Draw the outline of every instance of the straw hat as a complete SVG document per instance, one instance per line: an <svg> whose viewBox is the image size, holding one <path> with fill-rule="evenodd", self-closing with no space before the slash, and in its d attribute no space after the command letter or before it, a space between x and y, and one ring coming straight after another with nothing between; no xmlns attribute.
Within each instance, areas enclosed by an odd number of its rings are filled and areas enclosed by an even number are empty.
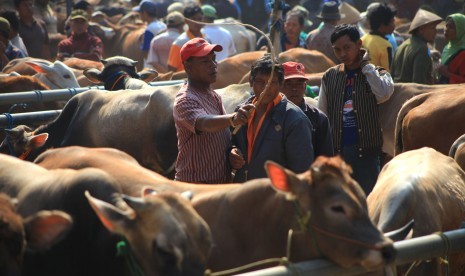
<svg viewBox="0 0 465 276"><path fill-rule="evenodd" d="M411 24L409 29L409 33L422 26L427 24L437 22L435 23L439 23L444 20L443 19L437 15L431 12L421 9L419 9L416 14Z"/></svg>
<svg viewBox="0 0 465 276"><path fill-rule="evenodd" d="M334 20L332 19L339 20L345 17L345 16L340 14L338 7L338 3L334 1L330 1L324 3L321 11L316 17L320 19L327 20Z"/></svg>
<svg viewBox="0 0 465 276"><path fill-rule="evenodd" d="M342 18L339 22L339 24L354 24L358 22L363 19L362 18L361 13L354 7L348 3L346 2L342 2L339 7L339 10L341 14L345 15L345 18Z"/></svg>

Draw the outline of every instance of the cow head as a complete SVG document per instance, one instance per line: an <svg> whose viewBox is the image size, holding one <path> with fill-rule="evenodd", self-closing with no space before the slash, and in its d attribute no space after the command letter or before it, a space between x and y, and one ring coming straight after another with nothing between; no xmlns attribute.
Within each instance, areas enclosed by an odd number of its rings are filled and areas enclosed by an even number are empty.
<svg viewBox="0 0 465 276"><path fill-rule="evenodd" d="M315 242L312 246L316 248L319 254L330 259L343 267L348 267L356 265L361 265L370 270L380 268L394 259L394 252L392 241L386 238L373 224L368 215L366 198L360 186L350 177L351 169L340 157L329 158L325 157L318 157L307 172L297 175L272 162L266 162L266 168L273 187L278 191L286 194L289 200L294 200L300 217L305 219L301 224L301 228L309 234Z"/></svg>
<svg viewBox="0 0 465 276"><path fill-rule="evenodd" d="M86 191L86 196L94 210L106 228L113 232L121 234L125 237L138 264L147 275L203 275L206 261L211 247L211 234L207 225L194 210L188 201L176 193L162 193L154 195L149 192L144 192L145 196L137 198L122 196L127 205L123 208L119 208L93 197Z"/></svg>
<svg viewBox="0 0 465 276"><path fill-rule="evenodd" d="M52 89L76 88L80 87L75 75L71 68L66 65L62 62L57 59L53 64L49 64L41 62L35 61L26 61L26 64L30 66L38 73L34 76Z"/></svg>
<svg viewBox="0 0 465 276"><path fill-rule="evenodd" d="M64 237L71 227L72 223L71 217L65 213L60 211L42 211L30 216L23 220L21 216L16 213L14 201L4 194L0 194L0 275L11 276L20 275L23 255L26 249L31 250L43 250L47 249Z"/></svg>
<svg viewBox="0 0 465 276"><path fill-rule="evenodd" d="M110 58L101 60L104 65L103 71L96 69L89 69L84 71L84 75L93 83L99 83L103 82L106 90L113 90L128 89L128 84L126 79L139 79L145 82L150 82L158 76L158 72L154 70L150 69L146 69L138 73L136 67L137 61L125 57L119 56L115 56Z"/></svg>
<svg viewBox="0 0 465 276"><path fill-rule="evenodd" d="M48 139L48 133L34 134L33 130L27 126L23 125L20 125L14 128L5 130L5 138L0 145L0 153L9 154L18 157L22 159L26 159L28 154L33 150L42 147Z"/></svg>

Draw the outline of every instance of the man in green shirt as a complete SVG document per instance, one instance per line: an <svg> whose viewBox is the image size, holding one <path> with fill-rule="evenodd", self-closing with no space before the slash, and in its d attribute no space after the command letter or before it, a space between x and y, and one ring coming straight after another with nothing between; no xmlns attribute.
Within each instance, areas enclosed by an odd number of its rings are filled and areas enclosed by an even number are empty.
<svg viewBox="0 0 465 276"><path fill-rule="evenodd" d="M397 50L394 59L391 69L391 74L394 82L411 82L423 84L433 84L432 67L432 61L430 55L430 51L427 43L433 42L437 32L436 27L443 19L435 14L422 9L419 9L412 22L409 31L411 37L401 44Z"/></svg>

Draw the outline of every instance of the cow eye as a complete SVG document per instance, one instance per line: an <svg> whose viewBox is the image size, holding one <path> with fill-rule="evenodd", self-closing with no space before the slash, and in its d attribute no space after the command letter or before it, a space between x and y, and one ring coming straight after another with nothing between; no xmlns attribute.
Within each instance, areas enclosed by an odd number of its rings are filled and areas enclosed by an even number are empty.
<svg viewBox="0 0 465 276"><path fill-rule="evenodd" d="M344 208L340 205L336 205L338 206L333 206L332 205L331 210L337 213L341 213L345 214Z"/></svg>
<svg viewBox="0 0 465 276"><path fill-rule="evenodd" d="M70 75L67 74L62 76L66 79L72 78L70 76Z"/></svg>

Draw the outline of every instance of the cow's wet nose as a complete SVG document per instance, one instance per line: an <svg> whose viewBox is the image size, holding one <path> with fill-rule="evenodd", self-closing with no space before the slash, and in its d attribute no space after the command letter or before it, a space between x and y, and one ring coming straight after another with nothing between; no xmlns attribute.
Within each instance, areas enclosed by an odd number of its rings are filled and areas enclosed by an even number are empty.
<svg viewBox="0 0 465 276"><path fill-rule="evenodd" d="M396 252L394 248L393 243L386 243L381 249L381 254L385 264L389 264L391 263L395 260L396 256Z"/></svg>

